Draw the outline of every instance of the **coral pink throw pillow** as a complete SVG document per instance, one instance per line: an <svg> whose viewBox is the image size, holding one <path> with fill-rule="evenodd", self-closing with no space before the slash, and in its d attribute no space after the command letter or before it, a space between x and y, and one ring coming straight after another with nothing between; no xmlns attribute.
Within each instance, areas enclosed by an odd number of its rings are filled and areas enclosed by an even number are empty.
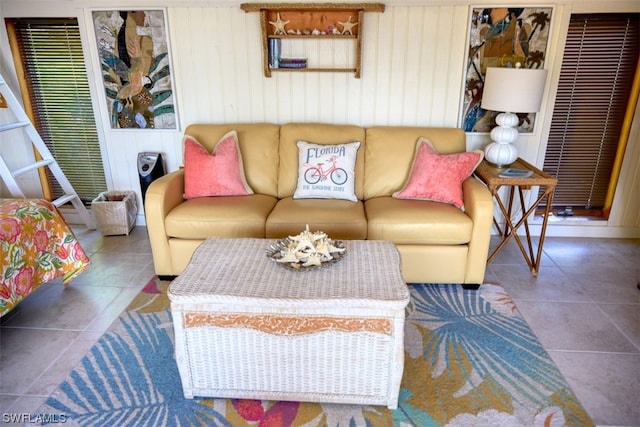
<svg viewBox="0 0 640 427"><path fill-rule="evenodd" d="M235 130L224 135L216 144L211 154L193 137L185 135L184 142L185 199L212 196L236 196L253 194L252 190L247 183L244 174L242 160Z"/></svg>
<svg viewBox="0 0 640 427"><path fill-rule="evenodd" d="M435 201L451 204L461 209L463 208L463 199L462 184L475 170L483 158L483 152L478 150L470 152L440 155L427 138L418 138L415 157L410 175L402 190L393 193L393 197L400 199L411 199Z"/></svg>

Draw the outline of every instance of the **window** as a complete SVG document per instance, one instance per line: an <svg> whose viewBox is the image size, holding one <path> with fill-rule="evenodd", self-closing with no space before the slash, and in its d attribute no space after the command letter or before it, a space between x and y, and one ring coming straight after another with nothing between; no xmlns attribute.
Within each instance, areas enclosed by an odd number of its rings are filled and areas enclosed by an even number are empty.
<svg viewBox="0 0 640 427"><path fill-rule="evenodd" d="M94 115L85 66L78 23L76 19L12 19L6 21L11 44L18 50L13 52L19 76L24 75L29 98L25 102L30 108L36 128L59 165L81 199L87 204L101 192L107 189ZM47 198L57 198L63 195L63 191L46 167L47 176L43 184L43 192Z"/></svg>
<svg viewBox="0 0 640 427"><path fill-rule="evenodd" d="M638 61L639 39L639 14L603 14L599 15L572 15L569 28L544 166L546 172L558 178L552 208L560 214L585 214L607 218L615 185L616 169L625 150L618 150L620 144L627 144L622 131L627 109L635 107L634 96L631 92Z"/></svg>

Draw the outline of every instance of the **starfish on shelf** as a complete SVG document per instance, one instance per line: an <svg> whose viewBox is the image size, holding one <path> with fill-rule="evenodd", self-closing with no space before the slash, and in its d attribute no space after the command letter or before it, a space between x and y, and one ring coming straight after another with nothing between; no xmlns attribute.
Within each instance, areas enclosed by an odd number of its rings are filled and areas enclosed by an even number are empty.
<svg viewBox="0 0 640 427"><path fill-rule="evenodd" d="M348 22L342 22L338 21L338 24L342 25L343 28L342 33L344 35L353 35L353 27L354 27L359 24L357 22L353 23L352 21L352 17L350 15L347 21Z"/></svg>
<svg viewBox="0 0 640 427"><path fill-rule="evenodd" d="M270 23L274 28L274 35L285 35L287 34L285 28L285 26L291 21L286 21L282 20L279 13L277 13L277 17L276 21L269 21L269 25Z"/></svg>

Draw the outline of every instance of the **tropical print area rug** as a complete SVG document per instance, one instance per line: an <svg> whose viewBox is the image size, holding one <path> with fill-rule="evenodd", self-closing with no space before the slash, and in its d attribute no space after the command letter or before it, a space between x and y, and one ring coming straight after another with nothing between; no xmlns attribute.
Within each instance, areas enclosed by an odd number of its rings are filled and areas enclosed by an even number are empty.
<svg viewBox="0 0 640 427"><path fill-rule="evenodd" d="M405 367L397 410L379 406L368 406L231 399L185 399L174 357L173 332L166 290L169 283L154 278L37 412L63 414L67 425L93 426L393 426L589 426L594 424L501 285L484 284L476 291L463 289L457 285L411 285L405 332Z"/></svg>

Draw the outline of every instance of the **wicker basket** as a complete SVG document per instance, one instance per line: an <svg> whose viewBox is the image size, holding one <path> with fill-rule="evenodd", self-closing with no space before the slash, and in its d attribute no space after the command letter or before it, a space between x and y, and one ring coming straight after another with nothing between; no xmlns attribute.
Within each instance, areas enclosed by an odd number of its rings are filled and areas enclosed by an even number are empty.
<svg viewBox="0 0 640 427"><path fill-rule="evenodd" d="M302 272L281 268L265 255L265 249L276 241L261 239L234 239L210 238L199 246L186 269L171 284L168 290L174 327L176 360L186 398L205 397L303 401L367 405L385 405L392 409L397 407L404 362L404 328L405 308L409 301L409 291L401 275L399 254L393 243L380 241L345 241L346 255L341 261L322 269Z"/></svg>
<svg viewBox="0 0 640 427"><path fill-rule="evenodd" d="M95 217L98 228L103 236L114 235L128 235L135 223L137 212L137 201L135 192L131 191L109 191L100 193L92 202L91 209Z"/></svg>

